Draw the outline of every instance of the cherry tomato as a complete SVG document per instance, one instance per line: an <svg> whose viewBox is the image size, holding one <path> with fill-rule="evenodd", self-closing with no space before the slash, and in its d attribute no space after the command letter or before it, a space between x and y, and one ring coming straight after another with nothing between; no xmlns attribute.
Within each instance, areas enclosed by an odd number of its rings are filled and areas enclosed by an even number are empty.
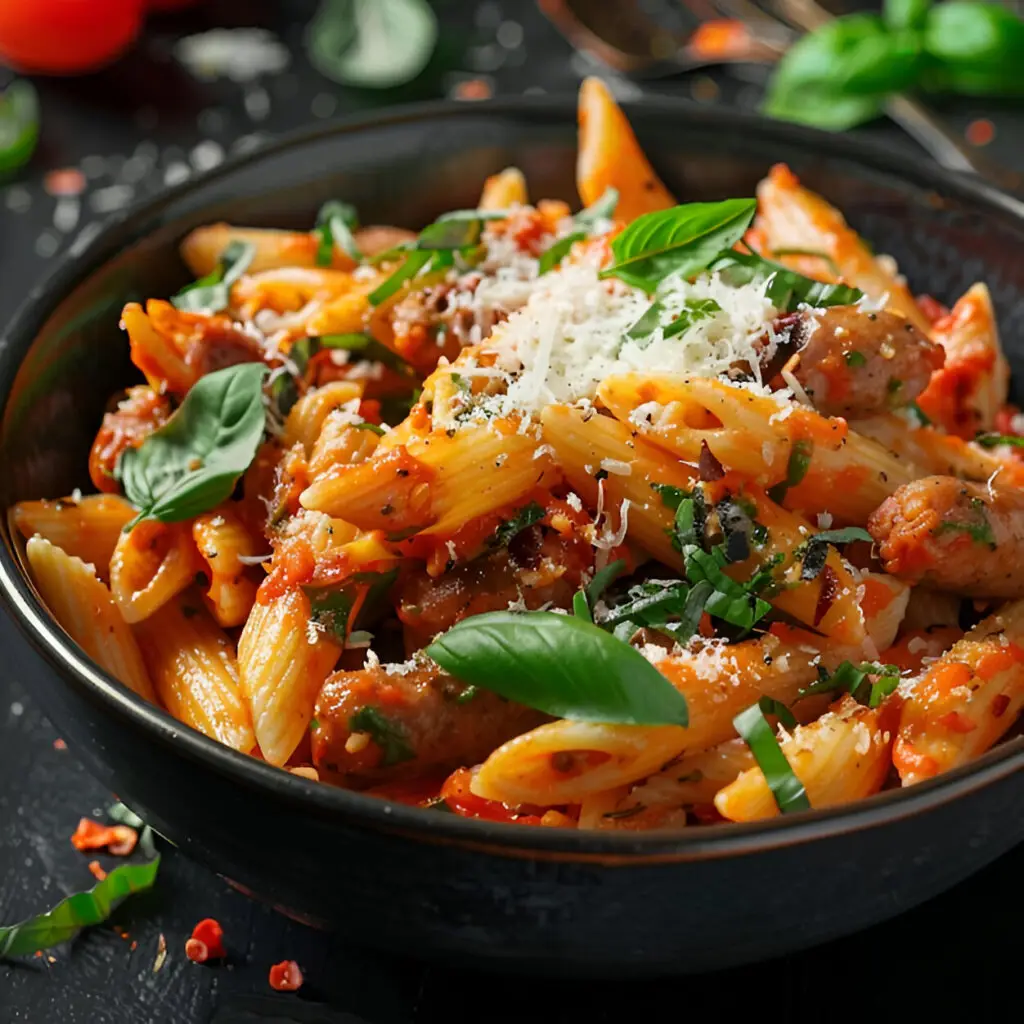
<svg viewBox="0 0 1024 1024"><path fill-rule="evenodd" d="M138 33L142 22L142 0L0 0L0 60L24 71L63 74L90 70L112 60L131 45Z"/></svg>

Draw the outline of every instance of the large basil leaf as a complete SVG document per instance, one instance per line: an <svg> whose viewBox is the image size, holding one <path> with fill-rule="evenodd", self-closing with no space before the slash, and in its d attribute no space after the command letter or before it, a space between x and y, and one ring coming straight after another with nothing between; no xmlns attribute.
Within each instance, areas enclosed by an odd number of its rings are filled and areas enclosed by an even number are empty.
<svg viewBox="0 0 1024 1024"><path fill-rule="evenodd" d="M933 0L884 0L882 14L884 22L891 30L918 30L924 26Z"/></svg>
<svg viewBox="0 0 1024 1024"><path fill-rule="evenodd" d="M673 273L689 277L703 271L720 253L731 248L743 235L753 218L756 208L755 199L733 199L715 203L694 203L641 215L611 242L615 264L602 272L601 277L615 276L648 292L654 291L660 281Z"/></svg>
<svg viewBox="0 0 1024 1024"><path fill-rule="evenodd" d="M0 173L14 171L29 161L37 145L39 133L39 101L35 88L28 80L17 80L0 93Z"/></svg>
<svg viewBox="0 0 1024 1024"><path fill-rule="evenodd" d="M171 302L179 310L210 315L226 309L230 304L230 291L232 286L244 273L255 257L255 248L252 243L234 240L222 252L218 265L211 273L201 278L171 298Z"/></svg>
<svg viewBox="0 0 1024 1024"><path fill-rule="evenodd" d="M265 422L262 388L266 367L261 363L244 363L205 375L190 390L181 406L163 426L148 436L141 446L124 450L114 470L127 499L140 511L129 527L146 517L173 523L199 515L228 498L237 480L252 462L263 434Z"/></svg>
<svg viewBox="0 0 1024 1024"><path fill-rule="evenodd" d="M581 618L547 612L494 612L465 619L427 647L426 654L459 681L496 692L501 696L557 717L575 720L634 725L688 725L686 701L682 694L631 646Z"/></svg>
<svg viewBox="0 0 1024 1024"><path fill-rule="evenodd" d="M719 272L725 282L734 286L767 281L766 296L778 310L795 311L802 303L815 308L852 304L862 299L864 293L857 289L843 284L829 284L813 280L756 254L731 251L723 254L711 264L710 270Z"/></svg>
<svg viewBox="0 0 1024 1024"><path fill-rule="evenodd" d="M951 0L934 6L928 15L924 33L925 49L940 66L929 77L929 84L962 94L981 95L1021 95L1024 91L1024 22L1009 9L997 3L980 3Z"/></svg>

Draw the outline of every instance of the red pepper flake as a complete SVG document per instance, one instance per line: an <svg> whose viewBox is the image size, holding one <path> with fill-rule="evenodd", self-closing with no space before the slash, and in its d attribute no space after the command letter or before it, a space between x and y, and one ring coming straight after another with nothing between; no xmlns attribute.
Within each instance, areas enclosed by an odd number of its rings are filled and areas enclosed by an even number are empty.
<svg viewBox="0 0 1024 1024"><path fill-rule="evenodd" d="M292 960L287 960L274 965L269 970L269 984L274 990L286 992L297 991L302 985L304 980L301 970L296 962Z"/></svg>
<svg viewBox="0 0 1024 1024"><path fill-rule="evenodd" d="M986 118L980 118L970 122L965 131L965 136L968 142L975 146L984 146L990 144L994 139L996 132L994 123Z"/></svg>
<svg viewBox="0 0 1024 1024"><path fill-rule="evenodd" d="M89 861L88 867L93 876L99 881L103 881L107 876L107 872L105 871L97 860Z"/></svg>
<svg viewBox="0 0 1024 1024"><path fill-rule="evenodd" d="M67 744L63 739L59 738L53 741L53 749L59 751L63 751L67 749Z"/></svg>
<svg viewBox="0 0 1024 1024"><path fill-rule="evenodd" d="M937 723L958 734L965 734L970 732L978 727L969 717L958 711L951 711L937 718Z"/></svg>
<svg viewBox="0 0 1024 1024"><path fill-rule="evenodd" d="M839 582L837 576L830 566L825 565L821 573L821 587L815 610L813 624L816 628L832 607L839 593Z"/></svg>
<svg viewBox="0 0 1024 1024"><path fill-rule="evenodd" d="M203 962L207 959L221 959L227 955L223 945L223 929L218 921L211 918L201 920L194 928L191 937L186 944L186 954L196 962ZM189 951L189 944L194 942L203 947L203 955L201 959L197 959Z"/></svg>
<svg viewBox="0 0 1024 1024"><path fill-rule="evenodd" d="M81 195L86 190L86 178L82 171L77 168L54 169L46 174L43 182L45 191L50 195L56 197L73 197Z"/></svg>
<svg viewBox="0 0 1024 1024"><path fill-rule="evenodd" d="M71 839L72 845L79 851L107 848L112 855L127 856L134 850L138 840L138 834L136 830L128 826L121 825L107 826L88 818L82 817Z"/></svg>

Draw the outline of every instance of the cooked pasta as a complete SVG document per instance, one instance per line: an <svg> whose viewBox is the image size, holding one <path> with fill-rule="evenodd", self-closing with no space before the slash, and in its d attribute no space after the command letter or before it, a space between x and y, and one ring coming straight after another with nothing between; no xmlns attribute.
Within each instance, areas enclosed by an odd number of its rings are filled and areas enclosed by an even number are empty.
<svg viewBox="0 0 1024 1024"><path fill-rule="evenodd" d="M143 375L105 414L88 460L97 495L19 502L11 511L39 594L73 641L117 680L208 737L310 780L498 822L615 831L689 828L839 805L934 776L977 757L1009 732L1024 705L1024 422L1007 403L1008 375L989 291L978 283L946 313L919 300L888 257L878 257L830 203L775 166L753 196L679 205L654 171L606 85L587 79L579 96L578 213L560 199L534 200L523 172L511 166L482 181L478 207L444 213L421 229L361 224L343 197L324 205L306 232L216 224L195 228L180 250L197 281L172 297L127 303L122 314L132 360Z"/></svg>

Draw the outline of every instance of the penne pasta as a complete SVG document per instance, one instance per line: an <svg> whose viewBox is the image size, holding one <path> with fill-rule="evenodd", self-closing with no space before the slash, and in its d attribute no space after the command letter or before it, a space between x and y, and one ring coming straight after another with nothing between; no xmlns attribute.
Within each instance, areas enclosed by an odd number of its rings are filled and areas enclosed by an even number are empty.
<svg viewBox="0 0 1024 1024"><path fill-rule="evenodd" d="M1008 604L976 626L927 669L911 687L901 713L893 760L904 786L935 776L985 753L1013 724L1024 705L1024 600Z"/></svg>
<svg viewBox="0 0 1024 1024"><path fill-rule="evenodd" d="M890 702L876 709L860 706L850 698L843 698L835 709L808 725L798 726L791 737L783 740L781 748L795 775L803 783L811 807L817 809L853 802L880 790L891 767L891 753L896 707ZM778 816L779 809L760 767L752 767L717 793L713 803L721 815L731 821L750 821Z"/></svg>
<svg viewBox="0 0 1024 1024"><path fill-rule="evenodd" d="M138 695L151 702L156 703L156 695L132 632L122 617L107 588L97 577L92 567L41 536L34 536L26 544L26 553L33 577L41 596L60 625L92 660Z"/></svg>
<svg viewBox="0 0 1024 1024"><path fill-rule="evenodd" d="M154 520L146 520L120 535L110 563L110 583L112 596L126 622L135 623L144 619L191 584L203 565L187 524L178 523L167 525Z"/></svg>
<svg viewBox="0 0 1024 1024"><path fill-rule="evenodd" d="M204 597L206 603L218 625L225 628L242 625L246 621L255 599L256 584L249 575L248 561L260 554L265 542L256 542L237 513L227 504L217 510L197 517L192 523L192 536L205 567L201 571L209 581Z"/></svg>
<svg viewBox="0 0 1024 1024"><path fill-rule="evenodd" d="M272 764L284 765L308 731L317 694L338 660L342 647L312 624L310 602L302 590L297 588L288 591L272 602L255 604L242 632L238 647L238 661L241 690L250 710L256 739L263 757Z"/></svg>
<svg viewBox="0 0 1024 1024"><path fill-rule="evenodd" d="M511 207L528 203L527 183L522 171L514 167L510 167L488 178L485 183L476 208L488 211L500 211Z"/></svg>
<svg viewBox="0 0 1024 1024"><path fill-rule="evenodd" d="M134 629L147 666L162 703L178 719L207 736L243 753L251 752L256 744L249 711L241 697L238 668L233 644L197 601L185 593L166 603L153 614L135 625Z"/></svg>
<svg viewBox="0 0 1024 1024"><path fill-rule="evenodd" d="M363 391L362 383L353 381L335 381L310 391L297 400L285 420L282 443L290 448L297 443L302 445L307 457L311 455L328 416L341 410L352 422L361 420L358 414L359 404Z"/></svg>
<svg viewBox="0 0 1024 1024"><path fill-rule="evenodd" d="M135 509L121 497L114 495L93 495L79 498L18 502L12 510L13 521L26 540L39 535L69 555L93 566L100 579L108 578L110 561L125 525L135 517Z"/></svg>

